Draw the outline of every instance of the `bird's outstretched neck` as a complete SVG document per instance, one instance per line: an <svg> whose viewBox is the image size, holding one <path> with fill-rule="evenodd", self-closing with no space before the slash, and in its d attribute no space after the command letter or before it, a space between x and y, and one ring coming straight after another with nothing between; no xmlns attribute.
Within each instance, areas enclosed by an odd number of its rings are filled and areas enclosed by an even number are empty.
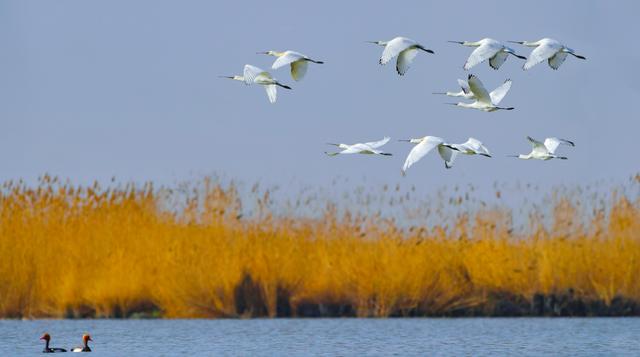
<svg viewBox="0 0 640 357"><path fill-rule="evenodd" d="M235 75L237 76L217 76L220 78L225 78L234 80L243 81L244 81L244 77L243 76L239 76Z"/></svg>
<svg viewBox="0 0 640 357"><path fill-rule="evenodd" d="M460 41L447 41L451 43L456 43L464 46L471 47L476 47L480 46L480 43L478 42Z"/></svg>

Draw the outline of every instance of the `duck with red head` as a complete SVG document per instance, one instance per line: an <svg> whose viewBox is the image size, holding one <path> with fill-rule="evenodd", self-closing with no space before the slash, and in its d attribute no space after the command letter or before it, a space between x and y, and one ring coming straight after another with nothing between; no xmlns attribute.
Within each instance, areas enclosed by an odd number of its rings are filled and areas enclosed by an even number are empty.
<svg viewBox="0 0 640 357"><path fill-rule="evenodd" d="M49 347L51 337L48 333L44 333L40 338L40 339L45 341L45 347L43 351L43 353L48 353L63 352L67 352L66 349Z"/></svg>
<svg viewBox="0 0 640 357"><path fill-rule="evenodd" d="M83 346L71 348L71 352L91 352L91 350L89 346L88 345L88 341L93 341L90 335L88 334L84 334L82 337L83 342Z"/></svg>

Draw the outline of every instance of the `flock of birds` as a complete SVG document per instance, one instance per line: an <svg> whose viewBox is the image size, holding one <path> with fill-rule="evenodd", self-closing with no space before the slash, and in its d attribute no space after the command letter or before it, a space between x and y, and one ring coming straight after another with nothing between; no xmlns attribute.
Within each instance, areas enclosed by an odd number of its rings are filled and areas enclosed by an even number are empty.
<svg viewBox="0 0 640 357"><path fill-rule="evenodd" d="M509 55L526 60L522 69L527 70L545 60L552 69L557 70L569 55L585 60L584 56L576 54L574 50L553 39L545 38L535 42L522 41L518 42L508 41L534 48L528 58L517 54L513 49L494 39L486 38L476 42L460 41L448 41L465 46L475 48L463 66L464 70L469 70L475 66L488 60L490 66L496 70L506 61ZM436 147L447 168L451 168L458 154L492 157L489 149L479 140L472 138L461 144L448 143L445 139L434 136L425 136L421 138L401 140L415 145L408 155L402 168L403 176L408 169ZM460 91L433 93L454 97L460 97L473 102L448 103L456 106L489 112L515 109L511 107L500 107L499 104L510 90L512 83L509 79L489 93L478 77L470 73L467 80L458 79ZM396 70L399 75L404 76L420 50L434 55L434 52L413 40L403 37L397 37L389 41L367 41L385 48L378 62L383 66L396 58ZM246 64L242 75L222 77L244 82L247 85L255 84L263 86L271 103L275 103L277 98L277 87L292 89L281 83L268 72L255 66ZM277 57L271 68L276 69L289 66L292 79L298 81L303 78L310 62L318 65L324 63L297 52L289 50L284 52L272 51L257 53ZM522 159L548 160L553 159L568 159L555 153L560 145L576 146L572 141L553 137L547 138L542 142L527 136L532 146L532 150L529 154L509 155ZM386 137L379 141L351 144L331 144L342 150L335 152L325 152L330 156L348 154L393 155L379 149L391 140ZM46 332L40 339L45 341L44 353L67 352L66 349L50 347L51 336ZM72 348L70 352L91 352L88 342L92 340L90 335L83 334L83 346Z"/></svg>
<svg viewBox="0 0 640 357"><path fill-rule="evenodd" d="M485 38L475 42L463 41L448 41L465 46L474 48L463 67L467 71L486 60L491 68L497 71L510 55L526 61L523 66L523 70L528 70L545 60L552 69L557 70L569 55L585 60L586 58L554 39L544 38L538 41L507 41L525 46L534 48L528 57L521 56L502 42L489 38ZM442 138L433 136L426 136L421 138L400 140L416 144L407 157L401 171L404 176L406 170L436 147L447 168L451 168L458 154L487 156L491 158L491 153L482 142L474 138L470 138L463 144L451 144ZM456 106L490 112L501 110L513 110L513 107L502 107L498 105L510 90L512 82L508 79L490 93L476 75L469 74L467 80L458 79L460 90L456 92L446 92L432 93L471 100L468 102L446 103ZM400 76L404 76L420 50L434 55L434 51L409 38L403 37L396 37L389 41L365 41L384 47L379 63L383 66L396 58L396 71ZM316 64L324 63L295 51L288 50L283 52L269 51L256 53L277 57L271 68L275 70L286 66L290 68L291 77L296 81L300 81L306 73L310 62ZM246 64L242 75L221 77L244 82L247 85L255 84L263 86L271 103L275 103L277 98L277 87L292 89L280 82L267 71L252 65ZM576 146L572 141L553 137L540 141L527 137L532 146L530 154L510 155L522 159L548 160L553 159L567 159L567 157L556 155L557 148L561 145ZM351 144L328 144L337 146L341 151L324 153L330 156L349 154L392 155L379 149L391 139L386 137L379 141Z"/></svg>
<svg viewBox="0 0 640 357"><path fill-rule="evenodd" d="M67 352L67 350L63 348L51 347L50 346L51 337L49 333L44 333L39 339L45 341L45 347L42 352L44 353ZM83 342L82 346L75 347L70 349L70 352L91 352L91 348L88 346L88 342L93 340L89 334L85 334L81 337Z"/></svg>

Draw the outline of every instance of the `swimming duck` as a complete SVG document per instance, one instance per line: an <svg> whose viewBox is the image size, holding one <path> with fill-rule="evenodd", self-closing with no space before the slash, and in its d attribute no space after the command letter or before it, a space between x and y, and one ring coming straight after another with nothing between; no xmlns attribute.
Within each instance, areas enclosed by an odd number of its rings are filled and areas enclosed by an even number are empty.
<svg viewBox="0 0 640 357"><path fill-rule="evenodd" d="M91 352L91 350L89 346L88 345L88 341L93 341L90 335L88 334L84 334L82 337L83 342L83 346L81 347L75 347L71 349L71 352Z"/></svg>
<svg viewBox="0 0 640 357"><path fill-rule="evenodd" d="M40 338L41 340L45 340L45 347L43 351L43 353L48 353L63 352L67 352L66 349L60 348L55 348L49 347L49 345L51 337L48 333L44 333Z"/></svg>

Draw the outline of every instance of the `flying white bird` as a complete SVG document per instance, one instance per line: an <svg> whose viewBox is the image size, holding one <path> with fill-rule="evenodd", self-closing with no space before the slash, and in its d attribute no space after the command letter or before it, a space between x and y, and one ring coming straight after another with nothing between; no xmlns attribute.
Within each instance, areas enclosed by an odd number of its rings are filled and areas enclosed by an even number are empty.
<svg viewBox="0 0 640 357"><path fill-rule="evenodd" d="M498 105L511 88L511 80L507 79L503 84L490 93L486 89L480 80L475 75L471 74L468 77L468 87L464 86L460 81L459 83L462 87L463 92L472 94L471 98L475 99L475 101L471 103L457 102L459 103L446 103L448 104L468 108L481 110L487 112L492 112L498 110L513 110L513 107L498 107Z"/></svg>
<svg viewBox="0 0 640 357"><path fill-rule="evenodd" d="M258 54L264 54L277 57L272 66L272 69L277 69L290 64L290 70L292 78L297 81L301 80L304 76L307 70L308 62L312 62L318 64L322 64L325 62L312 59L307 56L297 52L289 50L283 52L274 51L258 52Z"/></svg>
<svg viewBox="0 0 640 357"><path fill-rule="evenodd" d="M433 94L447 95L453 97L463 97L466 99L477 99L471 90L467 81L460 79L457 80L462 90L458 92L434 92ZM492 102L498 101L499 102L502 98L508 92L510 88L512 83L510 79L507 79L504 83L489 94L491 98ZM498 98L500 94L502 97Z"/></svg>
<svg viewBox="0 0 640 357"><path fill-rule="evenodd" d="M544 38L540 40L532 42L526 41L508 41L512 43L517 43L529 47L536 47L531 53L528 59L523 66L523 70L527 70L540 63L547 60L550 67L557 70L569 54L580 59L586 60L586 57L576 54L574 50L565 46L556 40L548 38Z"/></svg>
<svg viewBox="0 0 640 357"><path fill-rule="evenodd" d="M490 151L486 148L482 142L474 138L470 137L465 143L459 144L444 144L448 147L462 154L469 155L479 155L488 157L492 157Z"/></svg>
<svg viewBox="0 0 640 357"><path fill-rule="evenodd" d="M244 66L244 71L243 76L220 76L223 78L227 78L235 80L242 81L247 85L256 84L263 85L271 103L275 103L277 98L277 86L288 89L292 88L288 86L280 83L267 72L257 67L248 64Z"/></svg>
<svg viewBox="0 0 640 357"><path fill-rule="evenodd" d="M398 57L396 67L397 73L402 76L406 73L419 50L421 50L433 54L435 51L430 50L413 40L403 37L397 37L389 41L365 41L367 42L386 47L385 48L379 61L380 65L384 65L397 56Z"/></svg>
<svg viewBox="0 0 640 357"><path fill-rule="evenodd" d="M444 162L447 169L451 168L458 154L473 155L477 154L482 156L491 157L489 150L478 140L470 137L465 143L459 144L452 144L446 143L441 137L426 136L421 138L401 140L407 142L418 144L410 151L401 170L403 177L409 168L432 150L437 147L439 153Z"/></svg>
<svg viewBox="0 0 640 357"><path fill-rule="evenodd" d="M470 55L463 67L464 70L468 70L477 65L489 59L489 65L495 70L499 69L501 65L505 62L509 54L522 59L526 60L526 57L518 55L514 50L506 46L502 43L496 40L489 38L485 38L476 42L460 41L447 41L453 43L457 43L469 47L477 47Z"/></svg>
<svg viewBox="0 0 640 357"><path fill-rule="evenodd" d="M357 143L352 145L339 143L341 144L328 143L328 145L333 145L339 147L343 151L330 153L328 152L324 153L330 156L335 156L341 154L370 154L390 156L393 155L390 153L382 152L376 149L386 144L390 139L389 137L384 137L383 139L375 142Z"/></svg>
<svg viewBox="0 0 640 357"><path fill-rule="evenodd" d="M532 151L526 155L522 154L518 155L510 155L511 157L515 157L526 160L533 159L541 160L558 159L562 159L566 161L567 157L560 156L554 154L559 145L576 146L573 142L563 139L553 137L545 139L544 143L540 142L536 140L531 137L527 136L527 139L531 142L532 146Z"/></svg>

